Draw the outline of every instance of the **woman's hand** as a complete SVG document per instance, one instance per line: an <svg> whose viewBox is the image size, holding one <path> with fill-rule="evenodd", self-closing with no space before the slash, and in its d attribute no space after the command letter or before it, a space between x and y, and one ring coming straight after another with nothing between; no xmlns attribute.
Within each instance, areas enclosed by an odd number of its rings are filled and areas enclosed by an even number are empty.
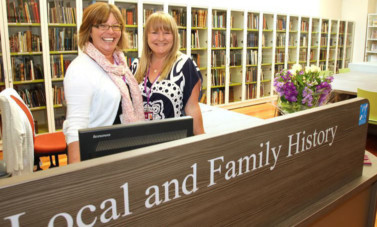
<svg viewBox="0 0 377 227"><path fill-rule="evenodd" d="M80 154L79 141L77 141L70 143L68 146L68 164L70 164L80 162L81 158L80 159Z"/></svg>

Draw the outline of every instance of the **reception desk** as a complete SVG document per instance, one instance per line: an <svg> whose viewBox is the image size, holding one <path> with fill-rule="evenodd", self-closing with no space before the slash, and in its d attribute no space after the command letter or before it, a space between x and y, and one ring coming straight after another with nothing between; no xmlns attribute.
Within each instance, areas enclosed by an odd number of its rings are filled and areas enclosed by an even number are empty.
<svg viewBox="0 0 377 227"><path fill-rule="evenodd" d="M0 226L76 226L85 225L140 226L193 226L238 225L251 226L334 225L344 220L348 223L356 222L360 226L365 226L374 219L376 200L377 160L372 157L373 166L363 166L367 129L367 99L356 98L259 122L244 122L206 134L86 161L25 176L15 177L0 181ZM233 119L223 119L223 124L228 125ZM357 209L347 212L350 206L356 205Z"/></svg>

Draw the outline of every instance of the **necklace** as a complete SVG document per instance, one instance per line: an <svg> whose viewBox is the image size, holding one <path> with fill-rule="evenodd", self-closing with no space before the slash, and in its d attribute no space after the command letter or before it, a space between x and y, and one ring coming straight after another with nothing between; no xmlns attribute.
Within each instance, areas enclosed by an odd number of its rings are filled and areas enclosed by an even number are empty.
<svg viewBox="0 0 377 227"><path fill-rule="evenodd" d="M157 73L157 69L154 69L153 72L156 73Z"/></svg>

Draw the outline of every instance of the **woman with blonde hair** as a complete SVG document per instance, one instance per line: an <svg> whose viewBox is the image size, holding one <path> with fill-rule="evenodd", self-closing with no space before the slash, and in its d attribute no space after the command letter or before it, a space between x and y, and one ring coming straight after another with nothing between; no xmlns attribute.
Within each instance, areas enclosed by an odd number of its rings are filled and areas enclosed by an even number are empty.
<svg viewBox="0 0 377 227"><path fill-rule="evenodd" d="M169 14L162 12L156 12L148 17L144 30L142 55L140 59L133 62L132 69L138 82L142 93L145 118L151 120L178 117L186 115L194 117L194 134L200 134L204 133L201 111L198 101L200 92L202 76L196 64L186 55L179 51L179 37L177 25L173 18Z"/></svg>
<svg viewBox="0 0 377 227"><path fill-rule="evenodd" d="M71 163L80 161L78 134L79 129L111 125L121 123L125 124L138 121L143 121L144 117L141 94L137 82L127 66L125 57L122 51L127 47L127 38L124 28L124 23L120 11L115 5L99 2L91 5L86 8L83 14L83 21L80 27L79 36L79 47L84 52L74 59L68 68L64 81L64 88L67 105L67 116L63 126L63 130L66 137L66 141L68 145L68 162Z"/></svg>

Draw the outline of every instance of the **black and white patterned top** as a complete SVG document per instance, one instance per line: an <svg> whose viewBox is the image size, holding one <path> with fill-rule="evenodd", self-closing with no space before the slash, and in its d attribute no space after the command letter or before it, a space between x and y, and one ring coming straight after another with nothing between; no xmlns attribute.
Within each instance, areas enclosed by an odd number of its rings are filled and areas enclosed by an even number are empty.
<svg viewBox="0 0 377 227"><path fill-rule="evenodd" d="M164 80L155 82L152 87L152 91L149 90L152 84L148 78L146 92L144 88L144 82L140 82L139 86L142 91L144 110L147 110L147 93L150 93L149 106L149 111L153 112L153 119L162 119L184 116L184 109L194 87L199 80L202 80L202 76L195 62L185 54L181 54L177 59L173 66L173 67L169 74ZM137 58L132 64L131 71L135 74L139 62Z"/></svg>

